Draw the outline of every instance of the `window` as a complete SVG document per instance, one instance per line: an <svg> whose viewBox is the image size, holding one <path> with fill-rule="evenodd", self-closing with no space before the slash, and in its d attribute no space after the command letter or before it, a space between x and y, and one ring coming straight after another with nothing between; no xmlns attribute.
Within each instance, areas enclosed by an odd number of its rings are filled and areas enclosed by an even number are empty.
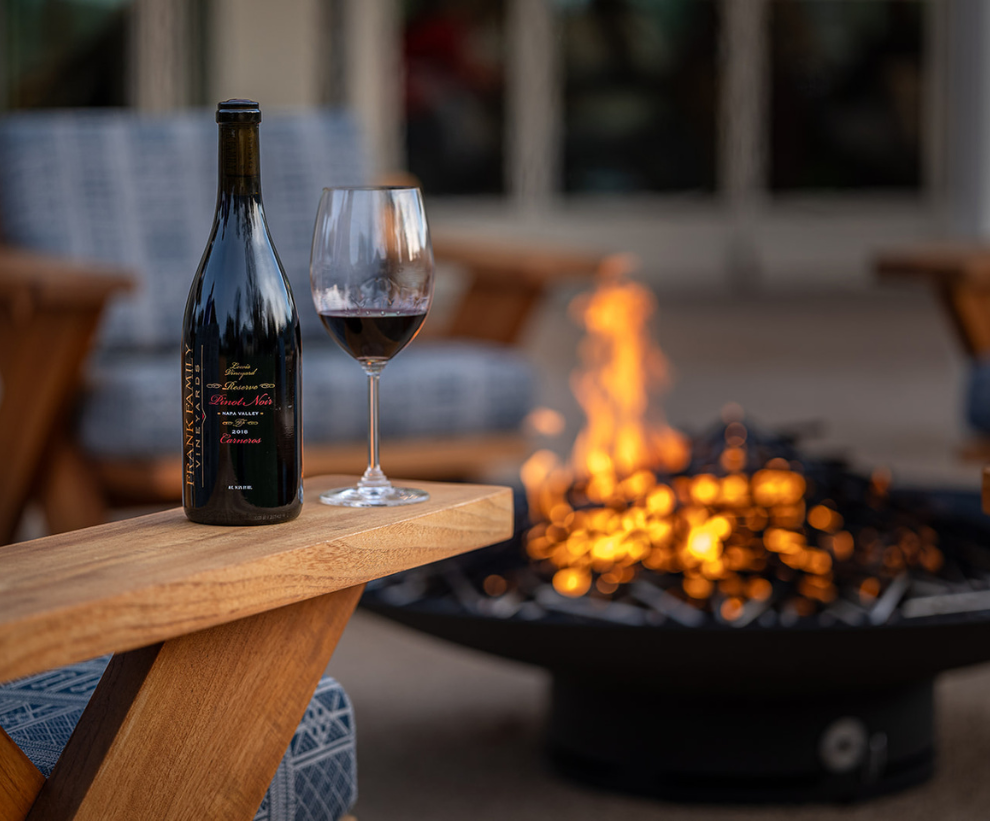
<svg viewBox="0 0 990 821"><path fill-rule="evenodd" d="M1 51L3 63L3 101L8 108L103 106L125 105L127 101L126 60L130 0L7 0L3 7L3 41Z"/></svg>
<svg viewBox="0 0 990 821"><path fill-rule="evenodd" d="M546 198L696 192L737 196L740 185L761 196L792 193L885 191L924 196L928 148L923 124L929 119L931 0L462 0L406 0L402 10L406 105L405 142L409 170L420 177L428 194L520 194L512 167L551 169L539 178ZM514 84L505 79L514 71L524 79Z"/></svg>
<svg viewBox="0 0 990 821"><path fill-rule="evenodd" d="M774 0L770 14L771 87L769 188L777 192L824 189L919 189L922 178L922 95L925 64L922 3L900 0Z"/></svg>
<svg viewBox="0 0 990 821"><path fill-rule="evenodd" d="M503 175L504 96L504 3L494 0L407 0L403 7L403 48L405 63L405 143L408 166L429 194L493 194L505 191Z"/></svg>
<svg viewBox="0 0 990 821"><path fill-rule="evenodd" d="M566 192L595 193L626 193L646 191L714 190L716 182L716 91L717 35L715 3L710 0L588 0L563 4L558 14L563 43L563 187Z"/></svg>

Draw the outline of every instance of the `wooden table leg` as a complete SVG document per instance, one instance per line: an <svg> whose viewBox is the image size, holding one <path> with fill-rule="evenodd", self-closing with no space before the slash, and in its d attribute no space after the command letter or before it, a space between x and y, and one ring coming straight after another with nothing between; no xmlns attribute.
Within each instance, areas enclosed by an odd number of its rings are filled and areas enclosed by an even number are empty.
<svg viewBox="0 0 990 821"><path fill-rule="evenodd" d="M66 532L100 524L107 520L107 507L106 500L95 470L89 465L84 454L72 438L64 434L54 436L44 458L46 467L38 482L37 496L43 506L49 534Z"/></svg>
<svg viewBox="0 0 990 821"><path fill-rule="evenodd" d="M0 821L23 821L35 800L45 781L44 776L0 727Z"/></svg>
<svg viewBox="0 0 990 821"><path fill-rule="evenodd" d="M363 589L361 585L115 656L28 817L29 821L54 820L131 821L180 820L250 821L259 805Z"/></svg>
<svg viewBox="0 0 990 821"><path fill-rule="evenodd" d="M986 355L990 350L990 289L974 286L958 280L938 287L939 296L948 313L949 318L966 353L975 357Z"/></svg>
<svg viewBox="0 0 990 821"><path fill-rule="evenodd" d="M83 363L96 328L100 313L99 306L81 306L78 311L70 307L63 309L37 310L26 319L0 324L0 373L3 379L3 396L0 402L0 451L5 463L0 473L0 545L11 540L24 506L44 467L43 457L58 427L65 422L68 408L79 387Z"/></svg>

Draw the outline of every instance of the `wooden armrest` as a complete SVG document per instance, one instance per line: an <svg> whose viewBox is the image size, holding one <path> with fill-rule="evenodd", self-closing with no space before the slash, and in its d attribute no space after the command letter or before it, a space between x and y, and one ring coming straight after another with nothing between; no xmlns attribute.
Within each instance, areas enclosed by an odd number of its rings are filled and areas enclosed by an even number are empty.
<svg viewBox="0 0 990 821"><path fill-rule="evenodd" d="M18 305L91 307L101 305L112 293L133 287L133 279L120 269L102 265L78 263L62 258L8 246L0 246L0 300Z"/></svg>
<svg viewBox="0 0 990 821"><path fill-rule="evenodd" d="M889 251L876 256L874 267L880 279L900 279L911 278L924 280L934 287L945 308L963 348L969 356L984 356L990 353L990 245L941 243Z"/></svg>
<svg viewBox="0 0 990 821"><path fill-rule="evenodd" d="M432 242L435 259L464 267L471 278L470 286L463 296L444 335L455 337L487 340L510 344L516 343L529 317L549 286L569 280L590 280L597 275L629 268L631 257L620 254L600 254L541 245L440 234L433 234Z"/></svg>
<svg viewBox="0 0 990 821"><path fill-rule="evenodd" d="M545 286L568 280L592 278L602 271L603 266L624 256L616 254L604 254L543 245L442 234L432 235L433 252L437 260L463 266L476 277L494 279L504 284L513 281Z"/></svg>
<svg viewBox="0 0 990 821"><path fill-rule="evenodd" d="M214 527L190 523L179 509L0 547L0 682L108 653L125 651L290 605L509 538L512 533L512 493L508 487L412 482L430 491L430 499L418 505L373 509L328 507L316 501L319 493L331 487L354 484L356 477L332 476L305 480L306 503L296 521L269 527Z"/></svg>
<svg viewBox="0 0 990 821"><path fill-rule="evenodd" d="M335 508L314 501L320 490L354 482L354 477L331 476L305 482L309 501L295 521L270 527L213 527L193 524L175 510L0 548L0 682L110 652L115 654L47 782L0 730L0 818L22 821L27 818L122 819L217 818L246 821L253 817L367 581L509 538L513 529L512 494L509 488L423 483L431 499L413 506L371 509Z"/></svg>
<svg viewBox="0 0 990 821"><path fill-rule="evenodd" d="M880 253L875 259L874 268L880 278L886 279L923 278L936 285L952 285L964 283L973 286L990 286L990 246L974 244L958 244L944 243L919 246L912 248L896 249Z"/></svg>

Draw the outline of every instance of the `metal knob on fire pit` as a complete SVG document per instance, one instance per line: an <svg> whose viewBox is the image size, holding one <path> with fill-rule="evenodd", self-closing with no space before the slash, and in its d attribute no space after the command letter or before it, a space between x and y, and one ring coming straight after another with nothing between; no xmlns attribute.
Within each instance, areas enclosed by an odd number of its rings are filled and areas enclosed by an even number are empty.
<svg viewBox="0 0 990 821"><path fill-rule="evenodd" d="M869 738L867 728L859 718L843 717L835 721L827 727L821 737L818 749L819 757L823 765L828 771L836 773L846 773L857 769L864 762L869 746Z"/></svg>
<svg viewBox="0 0 990 821"><path fill-rule="evenodd" d="M715 695L699 698L625 689L590 687L569 677L555 676L548 746L553 763L566 775L584 783L681 801L772 802L851 800L908 786L930 776L934 766L932 688L923 684L859 695L816 693L768 700ZM616 721L616 705L636 716L634 721Z"/></svg>

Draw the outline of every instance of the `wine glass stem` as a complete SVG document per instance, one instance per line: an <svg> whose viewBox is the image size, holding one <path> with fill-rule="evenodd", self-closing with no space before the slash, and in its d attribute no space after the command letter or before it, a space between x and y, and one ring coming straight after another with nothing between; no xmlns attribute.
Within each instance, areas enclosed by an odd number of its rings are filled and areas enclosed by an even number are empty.
<svg viewBox="0 0 990 821"><path fill-rule="evenodd" d="M381 469L379 461L379 379L384 363L369 363L363 365L368 378L369 426L368 453L368 467L358 484L360 488L389 488L391 484Z"/></svg>

